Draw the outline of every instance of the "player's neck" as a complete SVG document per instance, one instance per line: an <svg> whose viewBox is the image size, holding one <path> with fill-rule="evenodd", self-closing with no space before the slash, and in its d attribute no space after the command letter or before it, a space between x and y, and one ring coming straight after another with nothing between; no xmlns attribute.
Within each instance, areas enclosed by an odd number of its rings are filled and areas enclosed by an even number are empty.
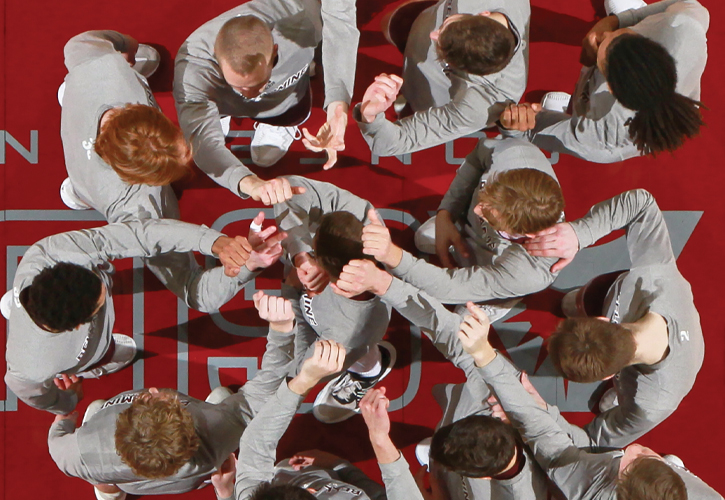
<svg viewBox="0 0 725 500"><path fill-rule="evenodd" d="M642 364L653 365L663 360L669 352L669 335L666 320L658 314L653 312L649 312L639 320L626 326L632 330L637 346L634 359L632 364Z"/></svg>

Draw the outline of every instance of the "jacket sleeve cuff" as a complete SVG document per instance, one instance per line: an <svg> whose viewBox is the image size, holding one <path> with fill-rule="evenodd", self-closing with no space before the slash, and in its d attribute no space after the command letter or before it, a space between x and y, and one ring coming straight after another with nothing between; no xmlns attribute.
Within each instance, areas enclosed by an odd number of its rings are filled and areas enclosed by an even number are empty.
<svg viewBox="0 0 725 500"><path fill-rule="evenodd" d="M395 461L387 464L379 463L383 481L387 484L391 480L400 476L406 473L410 473L409 464L401 452L399 458Z"/></svg>
<svg viewBox="0 0 725 500"><path fill-rule="evenodd" d="M578 239L579 243L579 248L580 250L589 246L595 243L595 239L586 221L582 219L578 219L578 220L570 222L570 223Z"/></svg>
<svg viewBox="0 0 725 500"><path fill-rule="evenodd" d="M399 277L409 272L416 260L408 251L402 250L402 257L400 263L396 267L391 269L392 273L397 277Z"/></svg>
<svg viewBox="0 0 725 500"><path fill-rule="evenodd" d="M378 132L383 126L386 119L384 113L380 113L376 116L375 120L371 123L367 123L362 121L361 107L361 103L358 103L353 109L353 117L358 124L363 134L372 135Z"/></svg>
<svg viewBox="0 0 725 500"><path fill-rule="evenodd" d="M250 195L242 192L239 187L241 180L250 175L254 175L249 168L243 165L235 168L230 174L228 180L229 183L228 188L231 192L237 195L243 199L248 199Z"/></svg>
<svg viewBox="0 0 725 500"><path fill-rule="evenodd" d="M201 227L202 234L199 243L199 251L203 254L209 256L214 256L212 249L213 244L219 237L224 236L224 234L212 229L211 229L203 225Z"/></svg>

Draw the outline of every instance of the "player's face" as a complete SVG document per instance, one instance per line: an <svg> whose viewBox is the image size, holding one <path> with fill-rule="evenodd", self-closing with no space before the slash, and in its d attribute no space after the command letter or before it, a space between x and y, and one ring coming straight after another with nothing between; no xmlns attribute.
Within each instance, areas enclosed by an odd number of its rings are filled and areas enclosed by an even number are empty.
<svg viewBox="0 0 725 500"><path fill-rule="evenodd" d="M225 61L220 61L220 66L224 79L232 88L237 93L245 97L250 99L258 97L262 92L269 81L272 73L276 56L276 45L274 50L267 62L260 64L249 74L243 75L236 73L229 67Z"/></svg>
<svg viewBox="0 0 725 500"><path fill-rule="evenodd" d="M661 456L652 450L639 444L634 443L624 449L624 455L620 461L619 470L620 479L626 470L636 459L644 457L651 457L659 460L663 460Z"/></svg>

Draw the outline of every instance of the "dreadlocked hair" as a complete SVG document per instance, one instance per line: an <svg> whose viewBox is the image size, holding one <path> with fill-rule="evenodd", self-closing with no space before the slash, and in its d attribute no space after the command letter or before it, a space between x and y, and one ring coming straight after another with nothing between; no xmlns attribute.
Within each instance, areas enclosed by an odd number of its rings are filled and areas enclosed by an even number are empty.
<svg viewBox="0 0 725 500"><path fill-rule="evenodd" d="M636 112L635 116L627 122L630 137L641 153L655 155L664 151L672 152L681 147L685 140L697 136L703 123L700 108L704 108L703 104L676 92L677 74L675 63L672 57L662 45L641 35L625 33L615 38L607 49L606 78L613 95L623 106Z"/></svg>

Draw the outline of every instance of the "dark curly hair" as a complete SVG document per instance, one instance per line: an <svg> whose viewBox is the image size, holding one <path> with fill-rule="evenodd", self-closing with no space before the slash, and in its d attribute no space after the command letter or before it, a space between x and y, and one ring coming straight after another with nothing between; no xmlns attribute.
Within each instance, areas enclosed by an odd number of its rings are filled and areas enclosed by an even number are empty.
<svg viewBox="0 0 725 500"><path fill-rule="evenodd" d="M23 289L20 295L20 300L27 313L35 323L45 329L56 332L70 331L82 324L89 322L98 306L100 296L102 289L102 280L92 271L75 264L63 262L42 270L34 279L30 286Z"/></svg>

